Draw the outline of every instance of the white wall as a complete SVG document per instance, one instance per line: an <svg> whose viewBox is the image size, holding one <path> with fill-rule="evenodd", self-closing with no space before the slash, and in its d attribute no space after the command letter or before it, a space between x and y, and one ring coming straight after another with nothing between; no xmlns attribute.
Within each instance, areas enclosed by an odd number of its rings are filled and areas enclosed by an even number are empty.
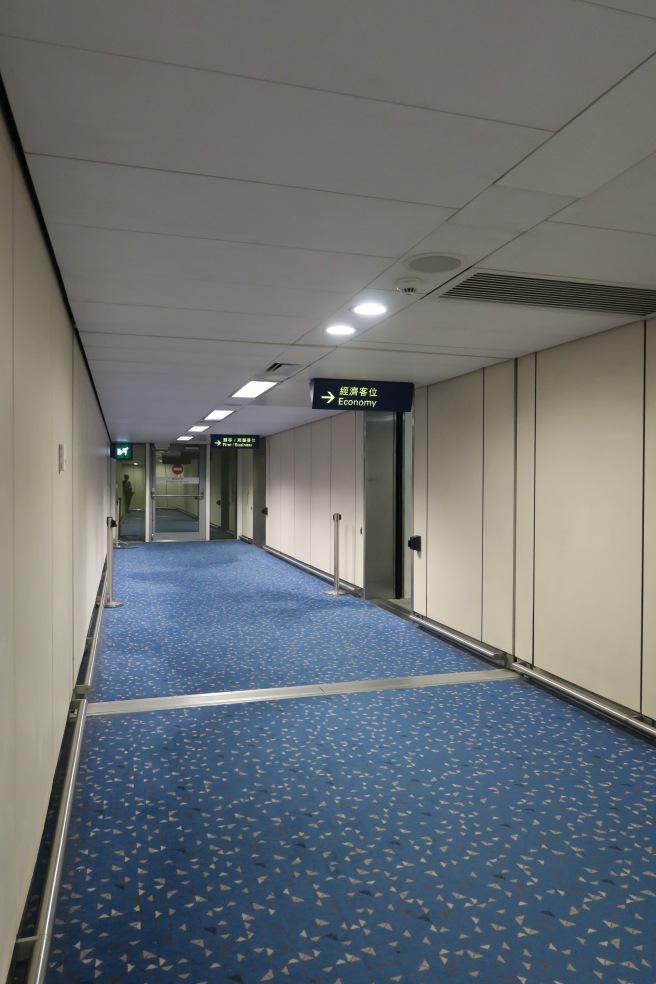
<svg viewBox="0 0 656 984"><path fill-rule="evenodd" d="M513 654L545 671L651 717L656 717L656 617L652 601L656 587L656 324L639 322L440 383L415 394L415 532L421 532L425 512L426 546L415 562L415 611Z"/></svg>
<svg viewBox="0 0 656 984"><path fill-rule="evenodd" d="M643 713L656 720L656 605L654 601L656 597L656 319L646 325L645 422L645 499L644 504L645 518L644 557L643 612L644 620L642 698Z"/></svg>
<svg viewBox="0 0 656 984"><path fill-rule="evenodd" d="M327 573L333 573L333 534L332 513L339 512L342 517L340 524L340 578L361 588L362 579L363 467L363 414L344 413L269 437L267 445L267 546Z"/></svg>
<svg viewBox="0 0 656 984"><path fill-rule="evenodd" d="M635 709L639 706L641 669L643 414L644 327L639 324L607 332L538 354L536 380L535 601L534 658L536 666Z"/></svg>
<svg viewBox="0 0 656 984"><path fill-rule="evenodd" d="M428 391L427 432L427 613L430 618L450 626L458 626L459 630L476 639L481 639L482 603L482 548L483 482L483 370L430 387Z"/></svg>
<svg viewBox="0 0 656 984"><path fill-rule="evenodd" d="M5 465L0 470L0 542L2 546L2 561L0 565L0 859L0 981L6 978L18 922L18 894L16 852L16 744L14 631L13 621L14 601L13 572L14 565L13 478L13 433L14 423L13 390L13 158L6 130L0 125L0 445Z"/></svg>
<svg viewBox="0 0 656 984"><path fill-rule="evenodd" d="M108 486L108 443L102 418L67 315L22 175L4 127L0 125L0 444L3 453L0 474L0 542L2 546L0 584L0 981L6 976L39 845L53 777L76 672L81 659L104 560ZM59 472L59 444L66 446L67 468Z"/></svg>
<svg viewBox="0 0 656 984"><path fill-rule="evenodd" d="M482 636L488 643L510 653L514 644L513 605L515 540L514 536L515 438L515 362L507 362L483 370L483 509L482 522L483 538L482 571Z"/></svg>

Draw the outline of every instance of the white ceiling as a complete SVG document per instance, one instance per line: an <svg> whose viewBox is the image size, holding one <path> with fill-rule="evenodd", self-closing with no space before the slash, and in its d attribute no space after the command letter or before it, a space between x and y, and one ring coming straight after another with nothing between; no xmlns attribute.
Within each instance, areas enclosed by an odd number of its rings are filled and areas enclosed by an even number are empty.
<svg viewBox="0 0 656 984"><path fill-rule="evenodd" d="M430 293L467 270L495 270L656 288L656 4L649 0L222 0L5 0L0 7L0 67L37 193L109 427L114 439L171 441L218 406L237 410L222 429L237 433L271 434L326 414L310 409L309 380L315 376L403 380L422 385L627 322L633 317L447 299ZM407 297L394 288L413 255L432 252L456 254L460 266L442 275L422 275L418 293ZM230 397L249 378L264 378L273 361L301 367L262 398L245 405ZM363 298L383 300L389 312L372 324L350 310ZM358 331L339 345L323 329L334 320L350 320Z"/></svg>

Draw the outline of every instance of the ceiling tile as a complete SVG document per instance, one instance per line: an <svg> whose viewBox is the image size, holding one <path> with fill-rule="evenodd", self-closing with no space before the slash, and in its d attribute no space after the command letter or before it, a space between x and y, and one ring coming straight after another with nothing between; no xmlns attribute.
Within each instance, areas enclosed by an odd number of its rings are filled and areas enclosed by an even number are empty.
<svg viewBox="0 0 656 984"><path fill-rule="evenodd" d="M268 315L256 315L233 312L216 312L77 302L73 305L78 329L82 332L110 332L119 335L144 335L234 341L258 341L288 344L305 335L311 327L310 321L306 319Z"/></svg>
<svg viewBox="0 0 656 984"><path fill-rule="evenodd" d="M480 268L586 280L616 284L636 284L652 288L656 287L656 237L633 233L548 222L518 238L489 257Z"/></svg>
<svg viewBox="0 0 656 984"><path fill-rule="evenodd" d="M596 333L627 322L627 317L575 311L568 311L440 298L427 298L371 330L359 340L358 344L390 344L438 347L463 353L493 355L509 357L542 349L588 334Z"/></svg>
<svg viewBox="0 0 656 984"><path fill-rule="evenodd" d="M500 183L505 186L579 197L585 196L656 150L656 129L654 107L656 103L656 56L653 56L595 102L541 147L505 175Z"/></svg>
<svg viewBox="0 0 656 984"><path fill-rule="evenodd" d="M139 168L29 155L28 163L48 224L63 224L292 247L326 251L396 256L404 253L454 213L452 209L339 194Z"/></svg>
<svg viewBox="0 0 656 984"><path fill-rule="evenodd" d="M3 0L0 29L8 34L291 84L551 129L562 126L602 91L610 87L655 49L656 26L627 12L654 14L652 0L610 0L605 6L561 0L449 0L414 0L400 11L397 4L370 0L278 0L141 0L137 5L131 0L57 0L57 4L35 0ZM583 57L587 51L595 51L595 58Z"/></svg>
<svg viewBox="0 0 656 984"><path fill-rule="evenodd" d="M472 357L438 353L423 353L419 356L412 352L360 349L349 345L325 357L318 365L298 375L304 378L333 378L402 381L412 382L417 386L426 385L449 377L463 374L500 361L498 357L478 356Z"/></svg>
<svg viewBox="0 0 656 984"><path fill-rule="evenodd" d="M330 93L3 38L0 42L0 56L6 85L20 125L26 152L156 168L449 207L462 206L543 142L548 134L543 130Z"/></svg>
<svg viewBox="0 0 656 984"><path fill-rule="evenodd" d="M560 212L552 221L656 235L656 196L653 191L656 186L656 155L655 153L594 192Z"/></svg>

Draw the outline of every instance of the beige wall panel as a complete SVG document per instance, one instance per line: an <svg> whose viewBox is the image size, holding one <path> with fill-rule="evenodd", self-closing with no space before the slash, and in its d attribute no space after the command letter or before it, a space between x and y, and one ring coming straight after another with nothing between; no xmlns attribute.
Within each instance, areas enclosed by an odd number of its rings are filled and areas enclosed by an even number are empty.
<svg viewBox="0 0 656 984"><path fill-rule="evenodd" d="M483 408L483 371L478 371L430 387L428 393L428 482L427 540L430 546L427 561L427 616L477 639L481 639L482 589Z"/></svg>
<svg viewBox="0 0 656 984"><path fill-rule="evenodd" d="M632 708L638 708L640 697L643 417L643 327L641 323L616 329L537 354L536 390L535 666Z"/></svg>
<svg viewBox="0 0 656 984"><path fill-rule="evenodd" d="M53 555L52 586L53 618L53 688L52 697L53 719L53 741L56 749L60 745L67 718L68 705L74 684L73 629L73 483L72 479L73 379L73 334L67 312L63 305L57 284L53 275L51 292L52 310L52 370L53 374L52 441L47 461L41 462L51 470L53 495L52 503ZM59 444L65 445L66 462L64 471L59 471Z"/></svg>
<svg viewBox="0 0 656 984"><path fill-rule="evenodd" d="M253 533L253 451L248 450L238 453L238 462L239 502L240 502L238 535L252 539Z"/></svg>
<svg viewBox="0 0 656 984"><path fill-rule="evenodd" d="M2 562L0 566L0 753L0 980L4 981L7 975L19 918L16 880L15 745L13 588L14 539L13 520L14 479L13 474L13 326L13 206L12 167L6 144L7 135L1 123L0 130L3 150L0 154L0 446L3 450L3 467L0 471L0 542L2 546Z"/></svg>
<svg viewBox="0 0 656 984"><path fill-rule="evenodd" d="M533 663L533 574L534 552L534 495L535 487L534 476L535 454L535 381L536 359L535 353L517 359L517 452L516 477L515 604L515 656L524 661Z"/></svg>
<svg viewBox="0 0 656 984"><path fill-rule="evenodd" d="M339 545L340 554L339 559L340 577L350 583L355 582L355 536L356 532L355 485L355 415L352 411L330 418L332 426L331 457L331 498L330 511L331 517L336 512L341 514L339 529L340 540ZM331 571L333 571L333 560L331 556Z"/></svg>
<svg viewBox="0 0 656 984"><path fill-rule="evenodd" d="M52 556L53 527L52 510L52 471L49 466L52 443L51 270L24 182L16 178L14 205L14 521L15 549L14 562L15 595L14 624L16 722L16 809L20 822L17 826L16 849L19 900L25 900L43 828L56 755L53 739L52 686L53 669ZM37 436L42 453L36 453L34 441Z"/></svg>
<svg viewBox="0 0 656 984"><path fill-rule="evenodd" d="M419 614L426 616L427 554L428 547L426 526L427 518L427 424L428 392L427 387L415 390L414 399L413 430L413 534L421 536L422 548L420 552L413 551L413 610Z"/></svg>
<svg viewBox="0 0 656 984"><path fill-rule="evenodd" d="M359 587L363 587L364 583L364 478L365 413L356 413L355 419L355 556L354 583Z"/></svg>
<svg viewBox="0 0 656 984"><path fill-rule="evenodd" d="M267 506L268 510L266 528L266 544L274 550L281 550L281 538L280 534L281 526L280 512L281 508L280 484L281 478L281 455L282 449L281 434L271 436L267 440Z"/></svg>
<svg viewBox="0 0 656 984"><path fill-rule="evenodd" d="M74 669L77 674L84 650L86 636L106 556L106 517L110 514L109 495L110 460L108 454L108 440L104 425L82 355L76 342L73 348L73 551L74 577L73 597L74 615Z"/></svg>
<svg viewBox="0 0 656 984"><path fill-rule="evenodd" d="M656 595L656 319L646 324L646 342L645 443L645 462L644 485L645 507L644 572L643 639L643 672L642 713L656 720L656 606L654 602Z"/></svg>
<svg viewBox="0 0 656 984"><path fill-rule="evenodd" d="M488 644L509 652L513 652L514 606L515 449L515 362L513 360L484 369L484 466L483 489L483 605L482 638Z"/></svg>
<svg viewBox="0 0 656 984"><path fill-rule="evenodd" d="M311 459L312 437L311 424L295 429L294 458L294 543L293 556L304 563L311 564L311 494L312 490L311 471Z"/></svg>
<svg viewBox="0 0 656 984"><path fill-rule="evenodd" d="M332 418L325 418L311 424L312 437L311 460L311 565L321 571L326 572L331 571L332 555L331 486L331 456Z"/></svg>
<svg viewBox="0 0 656 984"><path fill-rule="evenodd" d="M294 556L295 544L295 430L288 430L279 435L281 443L280 506L280 550L290 556Z"/></svg>

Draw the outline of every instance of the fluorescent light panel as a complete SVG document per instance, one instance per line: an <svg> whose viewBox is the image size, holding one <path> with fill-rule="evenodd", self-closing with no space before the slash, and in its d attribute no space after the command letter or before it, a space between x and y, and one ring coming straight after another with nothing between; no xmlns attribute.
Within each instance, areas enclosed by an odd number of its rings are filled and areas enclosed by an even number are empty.
<svg viewBox="0 0 656 984"><path fill-rule="evenodd" d="M274 382L251 381L234 393L232 394L232 398L239 399L252 399L258 397L277 384Z"/></svg>
<svg viewBox="0 0 656 984"><path fill-rule="evenodd" d="M177 441L190 441L193 439L191 435L182 435L177 438Z"/></svg>
<svg viewBox="0 0 656 984"><path fill-rule="evenodd" d="M191 427L190 426L189 431L195 433L201 433L209 429L209 425L195 425Z"/></svg>
<svg viewBox="0 0 656 984"><path fill-rule="evenodd" d="M222 420L224 419L235 411L229 410L218 409L211 412L211 413L204 417L204 420L212 421L217 420Z"/></svg>

